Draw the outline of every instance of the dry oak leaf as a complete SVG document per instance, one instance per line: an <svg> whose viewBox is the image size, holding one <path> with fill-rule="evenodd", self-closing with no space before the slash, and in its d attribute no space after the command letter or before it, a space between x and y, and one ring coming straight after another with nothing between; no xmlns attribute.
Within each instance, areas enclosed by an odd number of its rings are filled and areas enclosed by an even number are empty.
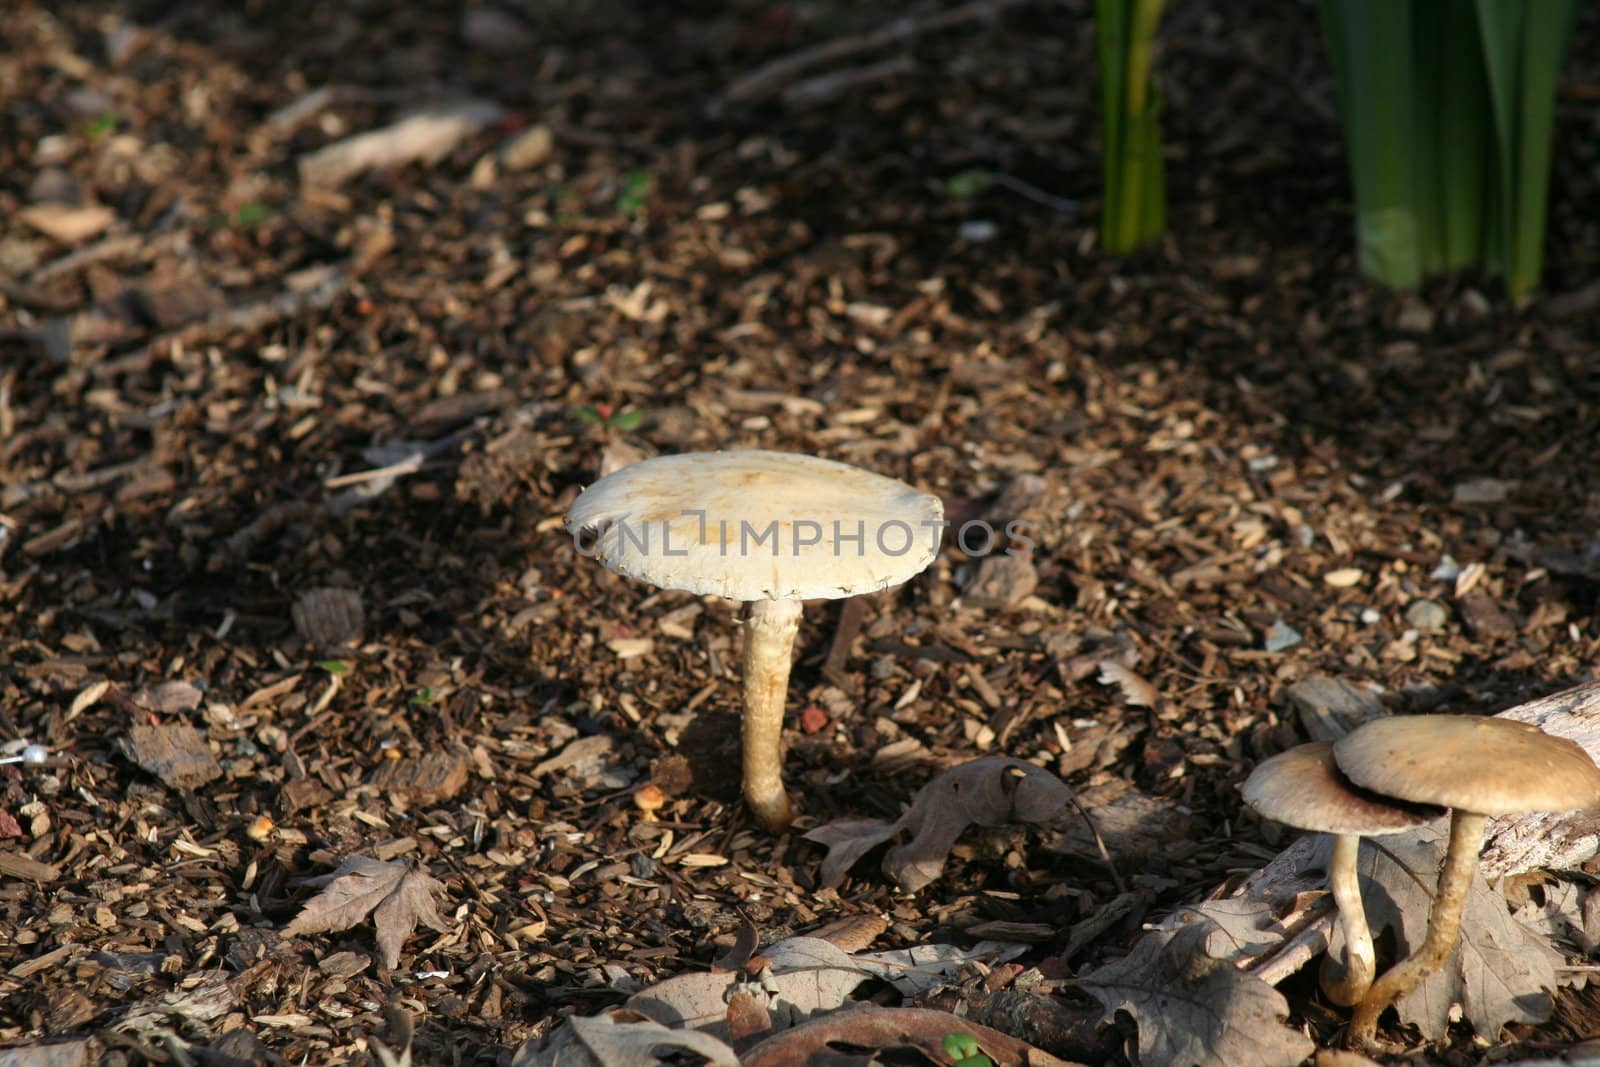
<svg viewBox="0 0 1600 1067"><path fill-rule="evenodd" d="M1070 1067L1074 1065L1001 1032L947 1012L917 1008L892 1008L863 1004L814 1019L764 1040L746 1052L740 1062L745 1067L828 1067L890 1063L916 1063L944 1067L958 1063L955 1053L945 1047L945 1040L954 1035L969 1035L987 1060L999 1067ZM845 1048L863 1050L858 1053L841 1053Z"/></svg>
<svg viewBox="0 0 1600 1067"><path fill-rule="evenodd" d="M1445 965L1395 1004L1402 1021L1416 1025L1428 1041L1444 1038L1453 1004L1460 1004L1466 1019L1480 1036L1494 1043L1507 1023L1539 1023L1549 1018L1553 1005L1549 994L1558 984L1556 967L1565 963L1564 956L1543 938L1514 919L1503 896L1489 888L1481 874L1475 871L1462 916L1460 941ZM1362 894L1375 938L1382 930L1393 930L1397 956L1409 955L1424 938L1447 836L1443 830L1429 825L1406 833L1362 842L1358 863ZM1329 952L1342 952L1342 934L1336 929L1330 940Z"/></svg>
<svg viewBox="0 0 1600 1067"><path fill-rule="evenodd" d="M387 968L397 967L402 946L419 922L436 931L445 933L449 929L435 907L432 895L445 889L442 883L404 861L385 862L366 856L352 856L343 861L332 874L307 880L307 884L322 886L322 892L308 901L301 912L284 931L286 937L349 929L371 915L377 932L376 943Z"/></svg>
<svg viewBox="0 0 1600 1067"><path fill-rule="evenodd" d="M1554 944L1575 946L1578 955L1593 956L1600 947L1600 891L1592 887L1585 888L1573 881L1562 879L1542 885L1539 899L1531 898L1514 912L1513 917L1519 924ZM1574 985L1584 985L1581 973L1576 973Z"/></svg>
<svg viewBox="0 0 1600 1067"><path fill-rule="evenodd" d="M921 789L906 812L895 822L873 819L841 819L809 831L804 837L828 848L820 870L823 886L836 886L848 869L871 849L905 832L910 838L887 852L882 869L905 889L914 893L939 877L951 847L969 825L996 827L1012 822L1047 823L1057 819L1071 802L1071 791L1055 775L1029 762L1004 757L987 757L947 769Z"/></svg>
<svg viewBox="0 0 1600 1067"><path fill-rule="evenodd" d="M1287 1000L1274 987L1226 962L1208 956L1204 948L1212 933L1210 922L1195 922L1171 933L1157 932L1145 935L1126 957L1082 975L1076 984L1102 1004L1109 1019L1118 1010L1127 1012L1138 1025L1139 1061L1143 1067L1295 1067L1314 1051L1313 1041L1284 1022L1289 1010Z"/></svg>
<svg viewBox="0 0 1600 1067"><path fill-rule="evenodd" d="M531 1039L518 1049L511 1062L511 1067L639 1067L662 1063L677 1050L686 1050L701 1057L714 1067L738 1067L739 1060L732 1048L716 1037L696 1030L675 1030L626 1009L619 1009L594 1017L573 1016L544 1039Z"/></svg>

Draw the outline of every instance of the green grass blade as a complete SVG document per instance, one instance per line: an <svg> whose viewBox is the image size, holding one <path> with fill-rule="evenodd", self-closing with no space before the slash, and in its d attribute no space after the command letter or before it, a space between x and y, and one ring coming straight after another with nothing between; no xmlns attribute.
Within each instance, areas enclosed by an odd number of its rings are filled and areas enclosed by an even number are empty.
<svg viewBox="0 0 1600 1067"><path fill-rule="evenodd" d="M1423 189L1433 189L1439 209L1441 267L1453 271L1482 263L1490 202L1494 133L1477 18L1473 9L1454 0L1426 0L1437 11L1430 13L1435 21L1431 29L1439 43L1432 114L1434 135L1432 182Z"/></svg>
<svg viewBox="0 0 1600 1067"><path fill-rule="evenodd" d="M1126 76L1126 42L1130 19L1126 0L1096 0L1095 15L1097 54L1100 78L1100 98L1102 121L1103 185L1101 230L1102 244L1113 251L1120 219L1125 211L1123 173L1125 162L1123 110Z"/></svg>
<svg viewBox="0 0 1600 1067"><path fill-rule="evenodd" d="M1416 97L1413 103L1419 137L1412 145L1412 159L1417 227L1417 256L1423 274L1443 269L1446 259L1446 212L1443 197L1436 195L1449 181L1440 156L1436 120L1446 106L1445 65L1441 32L1449 17L1449 0L1412 0L1412 74Z"/></svg>
<svg viewBox="0 0 1600 1067"><path fill-rule="evenodd" d="M1513 225L1506 266L1508 287L1513 297L1520 299L1537 286L1541 272L1547 214L1557 85L1575 0L1530 0L1523 27L1520 96L1518 118L1519 133L1511 216Z"/></svg>
<svg viewBox="0 0 1600 1067"><path fill-rule="evenodd" d="M1493 121L1493 152L1491 207L1486 248L1487 266L1502 271L1506 263L1510 236L1514 228L1512 212L1516 134L1514 125L1518 98L1517 89L1521 56L1520 41L1524 6L1521 0L1476 0L1480 39L1483 47L1483 62Z"/></svg>
<svg viewBox="0 0 1600 1067"><path fill-rule="evenodd" d="M1410 0L1323 0L1324 23L1339 90L1356 205L1358 261L1363 273L1393 288L1408 289L1420 282L1417 158L1419 148L1412 32L1413 6Z"/></svg>
<svg viewBox="0 0 1600 1067"><path fill-rule="evenodd" d="M1104 154L1104 195L1101 231L1103 247L1114 253L1127 253L1163 232L1165 220L1165 185L1160 133L1160 101L1152 80L1153 44L1165 0L1095 0L1097 51L1100 64Z"/></svg>

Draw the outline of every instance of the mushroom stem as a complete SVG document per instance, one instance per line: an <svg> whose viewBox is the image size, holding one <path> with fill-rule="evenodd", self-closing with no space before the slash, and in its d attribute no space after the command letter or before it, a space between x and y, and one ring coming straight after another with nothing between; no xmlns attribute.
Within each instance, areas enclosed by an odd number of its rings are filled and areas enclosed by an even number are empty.
<svg viewBox="0 0 1600 1067"><path fill-rule="evenodd" d="M781 777L781 739L793 644L798 630L802 609L800 600L761 600L752 602L746 629L743 657L744 708L742 729L743 741L743 792L748 807L768 827L776 830L788 825L792 815Z"/></svg>
<svg viewBox="0 0 1600 1067"><path fill-rule="evenodd" d="M1358 866L1360 835L1339 834L1335 836L1329 870L1329 880L1344 938L1343 959L1336 958L1331 952L1324 958L1320 972L1322 991L1337 1005L1349 1007L1358 1003L1372 984L1375 974L1375 954L1359 885Z"/></svg>
<svg viewBox="0 0 1600 1067"><path fill-rule="evenodd" d="M1448 848L1441 871L1424 941L1420 948L1379 977L1356 1006L1351 1020L1348 1039L1353 1046L1370 1046L1374 1041L1378 1019L1382 1012L1442 965L1456 945L1466 899L1476 867L1487 816L1454 808Z"/></svg>

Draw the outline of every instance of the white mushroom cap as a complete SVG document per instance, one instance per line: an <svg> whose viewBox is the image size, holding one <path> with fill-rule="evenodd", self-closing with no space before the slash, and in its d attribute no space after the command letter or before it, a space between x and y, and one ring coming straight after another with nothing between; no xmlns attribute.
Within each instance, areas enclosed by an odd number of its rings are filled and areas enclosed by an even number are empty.
<svg viewBox="0 0 1600 1067"><path fill-rule="evenodd" d="M898 585L923 570L937 554L942 532L942 500L899 481L841 463L803 455L753 450L663 456L633 464L596 481L577 498L565 521L583 548L612 570L666 588L743 600L841 598Z"/></svg>

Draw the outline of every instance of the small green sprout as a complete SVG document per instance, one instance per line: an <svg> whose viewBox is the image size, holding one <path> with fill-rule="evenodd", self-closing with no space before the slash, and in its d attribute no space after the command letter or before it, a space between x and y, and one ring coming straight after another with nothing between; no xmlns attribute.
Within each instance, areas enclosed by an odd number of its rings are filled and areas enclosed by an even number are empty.
<svg viewBox="0 0 1600 1067"><path fill-rule="evenodd" d="M631 407L617 412L608 420L608 426L623 432L631 432L639 427L643 418L642 412Z"/></svg>
<svg viewBox="0 0 1600 1067"><path fill-rule="evenodd" d="M436 694L431 687L424 686L417 690L410 698L409 702L412 706L421 707L431 706L436 701Z"/></svg>
<svg viewBox="0 0 1600 1067"><path fill-rule="evenodd" d="M237 228L247 228L252 227L268 219L272 213L270 207L259 202L251 201L241 206L235 213L232 224Z"/></svg>
<svg viewBox="0 0 1600 1067"><path fill-rule="evenodd" d="M85 135L92 139L98 139L115 131L120 122L120 118L115 112L107 111L87 123L84 128Z"/></svg>
<svg viewBox="0 0 1600 1067"><path fill-rule="evenodd" d="M616 206L619 212L630 217L637 216L645 206L653 186L652 176L646 170L633 170L623 174L616 200Z"/></svg>
<svg viewBox="0 0 1600 1067"><path fill-rule="evenodd" d="M643 413L634 408L614 409L610 404L593 404L580 406L575 413L579 420L590 425L599 425L622 432L630 432L642 425Z"/></svg>
<svg viewBox="0 0 1600 1067"><path fill-rule="evenodd" d="M947 179L945 185L946 194L952 199L965 200L973 199L987 190L994 182L994 175L988 170L981 168L971 168L960 172Z"/></svg>
<svg viewBox="0 0 1600 1067"><path fill-rule="evenodd" d="M953 1033L943 1038L942 1045L944 1051L956 1061L956 1067L993 1067L993 1061L983 1053L975 1037L969 1034Z"/></svg>
<svg viewBox="0 0 1600 1067"><path fill-rule="evenodd" d="M318 666L329 673L335 675L342 675L348 673L350 669L350 665L343 661L335 659L319 661Z"/></svg>

